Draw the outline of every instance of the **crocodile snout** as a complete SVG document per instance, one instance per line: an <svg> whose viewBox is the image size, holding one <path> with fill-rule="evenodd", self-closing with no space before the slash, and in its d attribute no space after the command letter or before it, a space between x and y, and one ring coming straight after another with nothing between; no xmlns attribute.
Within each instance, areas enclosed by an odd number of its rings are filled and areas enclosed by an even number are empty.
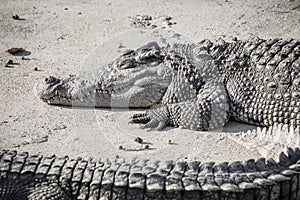
<svg viewBox="0 0 300 200"><path fill-rule="evenodd" d="M45 83L48 84L55 84L59 82L59 79L52 76L48 77L47 76L44 80Z"/></svg>

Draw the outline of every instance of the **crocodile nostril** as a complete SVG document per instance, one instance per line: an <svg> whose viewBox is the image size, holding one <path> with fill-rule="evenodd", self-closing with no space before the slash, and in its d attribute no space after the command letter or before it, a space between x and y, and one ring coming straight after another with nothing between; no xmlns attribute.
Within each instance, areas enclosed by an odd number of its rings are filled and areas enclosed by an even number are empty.
<svg viewBox="0 0 300 200"><path fill-rule="evenodd" d="M48 77L50 78L45 78L44 82L45 80L45 83L49 84L55 82L56 80L56 78L52 76Z"/></svg>

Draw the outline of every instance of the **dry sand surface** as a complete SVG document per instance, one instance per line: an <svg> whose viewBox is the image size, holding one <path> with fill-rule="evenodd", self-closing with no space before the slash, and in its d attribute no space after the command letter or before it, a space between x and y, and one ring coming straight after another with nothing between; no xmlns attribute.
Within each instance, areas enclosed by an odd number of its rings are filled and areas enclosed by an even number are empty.
<svg viewBox="0 0 300 200"><path fill-rule="evenodd" d="M206 38L211 39L223 38L230 41L235 37L239 39L245 39L255 36L263 38L295 38L300 39L300 0L270 0L266 1L254 0L239 1L235 0L199 0L179 1L157 0L133 1L129 0L91 1L9 1L0 0L0 57L1 61L0 74L0 149L12 149L46 154L67 155L71 157L79 157L112 158L119 156L127 158L172 159L211 161L240 160L259 157L259 154L233 142L226 137L226 133L250 130L256 127L235 122L230 122L224 127L216 131L204 132L167 128L160 132L153 130L141 130L138 125L128 125L129 116L142 110L96 109L49 106L34 95L34 85L49 75L58 76L67 76L71 74L94 75L98 64L107 62L115 56L124 48L134 48L138 45L150 40L189 42L198 41ZM21 47L26 49L25 55L13 56L4 52L11 47ZM147 15L153 17L144 28L142 23L132 24L137 15ZM138 151L126 151L119 146L128 150L141 149L149 145L149 149ZM140 144L134 141L138 137L142 138L144 142ZM5 63L11 59L14 62L5 68ZM19 15L19 20L12 17Z"/></svg>

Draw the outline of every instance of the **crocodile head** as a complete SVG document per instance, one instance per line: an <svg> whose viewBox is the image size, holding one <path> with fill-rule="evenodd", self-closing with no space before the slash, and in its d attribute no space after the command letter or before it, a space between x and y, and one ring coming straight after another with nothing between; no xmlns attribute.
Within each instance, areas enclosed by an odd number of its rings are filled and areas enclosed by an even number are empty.
<svg viewBox="0 0 300 200"><path fill-rule="evenodd" d="M41 99L49 104L82 106L101 107L148 107L159 102L162 98L167 88L171 81L171 74L167 67L164 66L163 61L162 51L156 42L152 42L135 50L129 50L125 52L101 70L95 79L86 79L75 76L61 79L50 76L36 86L36 93Z"/></svg>

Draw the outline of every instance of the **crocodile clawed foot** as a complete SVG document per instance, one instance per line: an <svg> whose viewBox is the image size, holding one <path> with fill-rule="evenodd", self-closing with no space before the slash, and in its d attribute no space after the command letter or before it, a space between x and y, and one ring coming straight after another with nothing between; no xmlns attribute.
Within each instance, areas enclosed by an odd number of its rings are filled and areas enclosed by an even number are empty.
<svg viewBox="0 0 300 200"><path fill-rule="evenodd" d="M144 125L140 127L143 129L152 128L156 128L156 130L162 130L167 124L166 125L166 120L159 117L154 114L156 113L151 112L151 110L145 113L135 114L134 114L129 122L130 123L137 123L144 124Z"/></svg>
<svg viewBox="0 0 300 200"><path fill-rule="evenodd" d="M149 116L147 116L147 113L141 113L139 114L135 114L132 116L130 121L128 122L131 123L144 123L144 124L149 122L151 120Z"/></svg>

